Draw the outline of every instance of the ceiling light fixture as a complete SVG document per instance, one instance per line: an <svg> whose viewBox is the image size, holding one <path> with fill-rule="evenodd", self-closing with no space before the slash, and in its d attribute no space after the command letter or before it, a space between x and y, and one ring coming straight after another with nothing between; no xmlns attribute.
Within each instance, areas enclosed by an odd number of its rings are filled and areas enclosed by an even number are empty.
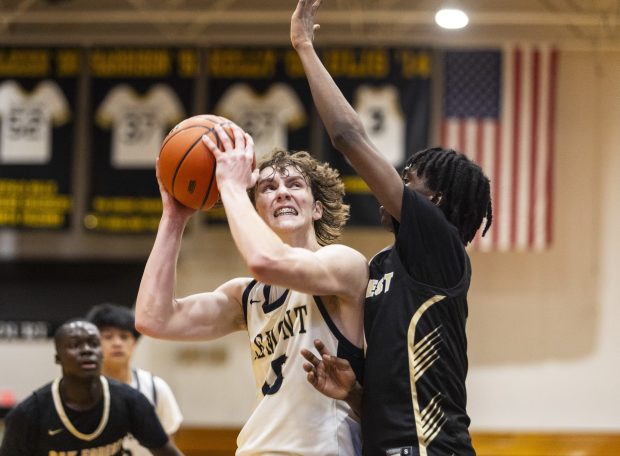
<svg viewBox="0 0 620 456"><path fill-rule="evenodd" d="M441 27L447 29L458 29L463 28L469 23L469 19L466 13L459 9L441 9L436 13L435 18L436 23Z"/></svg>

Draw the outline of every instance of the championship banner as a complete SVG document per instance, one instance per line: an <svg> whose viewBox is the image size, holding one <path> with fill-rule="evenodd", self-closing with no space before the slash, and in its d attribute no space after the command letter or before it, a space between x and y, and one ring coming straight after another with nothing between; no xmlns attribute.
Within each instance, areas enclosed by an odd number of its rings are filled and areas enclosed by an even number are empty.
<svg viewBox="0 0 620 456"><path fill-rule="evenodd" d="M92 151L89 195L87 213L84 220L85 227L94 232L117 233L150 233L156 231L161 216L161 202L155 176L155 164L163 139L172 127L191 113L195 79L198 71L198 51L193 49L137 48L106 48L90 50L88 57L92 84L91 109L92 126L91 145Z"/></svg>
<svg viewBox="0 0 620 456"><path fill-rule="evenodd" d="M325 48L320 52L322 61L343 93L359 115L372 142L394 167L400 170L411 153L427 146L430 124L432 53L429 49L399 48ZM339 152L332 147L326 133L323 139L327 160L340 171L346 187L345 201L351 205L350 225L380 225L379 205L367 186Z"/></svg>
<svg viewBox="0 0 620 456"><path fill-rule="evenodd" d="M0 227L17 229L48 230L63 230L69 228L72 209L71 184L72 160L78 77L80 66L80 52L73 49L17 48L0 48Z"/></svg>
<svg viewBox="0 0 620 456"><path fill-rule="evenodd" d="M312 99L301 63L295 51L289 48L237 48L228 47L211 49L207 55L207 72L208 112L226 117L236 123L254 138L257 162L276 148L312 151L310 140L310 113L307 108L312 105ZM206 213L206 218L211 224L226 221L223 207L215 207Z"/></svg>

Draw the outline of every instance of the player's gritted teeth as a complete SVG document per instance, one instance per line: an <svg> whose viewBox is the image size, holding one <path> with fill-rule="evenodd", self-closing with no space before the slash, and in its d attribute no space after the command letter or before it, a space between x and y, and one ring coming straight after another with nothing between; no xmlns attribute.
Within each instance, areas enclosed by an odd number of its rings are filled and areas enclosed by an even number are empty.
<svg viewBox="0 0 620 456"><path fill-rule="evenodd" d="M274 217L278 217L282 215L298 215L298 213L294 208L288 207L278 208L274 213Z"/></svg>

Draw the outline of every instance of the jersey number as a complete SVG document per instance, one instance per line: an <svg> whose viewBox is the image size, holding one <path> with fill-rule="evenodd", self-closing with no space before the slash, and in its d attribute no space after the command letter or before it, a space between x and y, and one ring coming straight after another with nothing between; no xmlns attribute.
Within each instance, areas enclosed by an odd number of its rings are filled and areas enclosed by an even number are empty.
<svg viewBox="0 0 620 456"><path fill-rule="evenodd" d="M263 395L270 395L274 394L278 392L282 384L284 376L282 372L283 366L287 359L287 355L282 355L271 362L271 367L276 376L274 382L270 385L265 381L262 387L262 391Z"/></svg>

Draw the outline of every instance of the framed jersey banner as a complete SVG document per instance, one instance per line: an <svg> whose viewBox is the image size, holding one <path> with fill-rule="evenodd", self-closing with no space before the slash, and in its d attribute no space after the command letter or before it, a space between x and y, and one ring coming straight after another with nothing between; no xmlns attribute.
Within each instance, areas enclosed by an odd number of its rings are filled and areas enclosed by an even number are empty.
<svg viewBox="0 0 620 456"><path fill-rule="evenodd" d="M198 69L198 51L190 49L138 48L105 48L91 50L88 55L90 71L92 77L91 114L92 118L90 190L84 225L90 231L111 233L147 233L156 231L161 213L161 202L155 176L155 163L163 139L172 127L191 113L195 81Z"/></svg>
<svg viewBox="0 0 620 456"><path fill-rule="evenodd" d="M313 103L300 60L292 48L236 48L228 47L210 49L207 55L207 111L228 118L236 123L254 138L257 161L276 148L295 150L308 150L310 146L310 113L306 110ZM215 208L206 213L208 222L221 222L225 220L224 210Z"/></svg>
<svg viewBox="0 0 620 456"><path fill-rule="evenodd" d="M371 140L382 154L398 169L402 168L408 155L413 151L426 147L429 135L430 122L432 53L430 49L400 48L378 48L325 48L320 51L321 59L343 93L360 116ZM323 140L327 160L340 171L346 186L346 202L351 205L350 225L379 225L379 205L365 183L357 175L341 154L332 147L329 139L325 133Z"/></svg>
<svg viewBox="0 0 620 456"><path fill-rule="evenodd" d="M71 186L72 156L74 145L74 126L78 78L80 67L80 51L72 49L18 48L0 48L0 228L62 230L69 227L72 209Z"/></svg>

